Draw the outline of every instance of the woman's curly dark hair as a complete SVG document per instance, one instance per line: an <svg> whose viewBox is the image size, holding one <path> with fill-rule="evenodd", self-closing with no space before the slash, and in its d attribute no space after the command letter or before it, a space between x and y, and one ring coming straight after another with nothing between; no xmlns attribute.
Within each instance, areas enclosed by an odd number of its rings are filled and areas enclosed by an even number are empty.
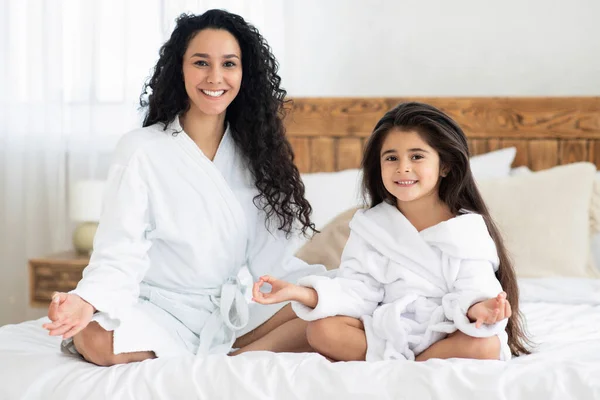
<svg viewBox="0 0 600 400"><path fill-rule="evenodd" d="M279 219L278 228L289 235L295 227L295 220L300 221L302 233L306 235L309 230L316 231L310 220L312 208L304 196L305 189L294 161L293 149L286 137L283 122L287 92L280 85L281 79L277 73L279 66L268 44L256 28L237 15L221 10L210 10L200 15L181 14L176 21L176 26L170 38L160 49L160 57L151 76L140 97L140 106L148 107L143 123L144 127L159 123L166 126L180 114L185 113L190 106L184 84L182 67L183 57L190 41L199 31L209 28L226 30L237 39L242 55L242 80L239 93L227 109L225 118L231 129L232 136L249 163L259 193L254 199L255 205L265 211L268 222L274 215Z"/></svg>

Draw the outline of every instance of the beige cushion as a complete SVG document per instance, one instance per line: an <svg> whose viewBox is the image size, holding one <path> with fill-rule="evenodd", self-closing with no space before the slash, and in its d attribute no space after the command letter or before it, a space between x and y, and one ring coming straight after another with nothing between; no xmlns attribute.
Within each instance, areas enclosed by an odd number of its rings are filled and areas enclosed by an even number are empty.
<svg viewBox="0 0 600 400"><path fill-rule="evenodd" d="M573 277L597 277L599 272L591 266L590 249L591 228L600 226L600 196L594 190L596 168L590 163L575 163L529 174L482 181L478 185L489 209L502 234L518 275L522 277L568 276ZM297 256L310 263L324 264L330 270L339 266L342 251L349 235L349 223L358 208L353 208L340 214L298 251Z"/></svg>
<svg viewBox="0 0 600 400"><path fill-rule="evenodd" d="M311 240L298 250L296 256L310 264L323 264L328 270L340 267L341 255L350 233L349 223L358 208L353 208L344 212L336 217L322 229L319 233L315 234Z"/></svg>
<svg viewBox="0 0 600 400"><path fill-rule="evenodd" d="M478 185L484 199L505 240L505 244L513 261L518 277L547 277L551 276L592 277L598 276L591 263L590 250L591 226L595 226L598 219L597 197L594 190L596 167L589 163L573 163L534 173L505 178L483 181Z"/></svg>

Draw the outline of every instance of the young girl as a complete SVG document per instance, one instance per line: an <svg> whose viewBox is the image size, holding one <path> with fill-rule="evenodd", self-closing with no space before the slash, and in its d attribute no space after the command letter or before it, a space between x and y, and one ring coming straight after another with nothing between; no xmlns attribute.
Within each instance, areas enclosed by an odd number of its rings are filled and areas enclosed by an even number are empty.
<svg viewBox="0 0 600 400"><path fill-rule="evenodd" d="M343 253L340 269L337 277L308 276L295 285L266 276L254 284L253 293L255 302L266 304L292 300L294 310L300 318L310 321L307 331L308 343L317 351L334 360L376 360L393 359L424 360L429 358L469 357L468 353L455 346L466 342L458 335L493 339L494 344L483 358L507 360L512 354L527 353L519 312L516 278L500 236L478 191L470 171L467 139L458 125L440 110L426 104L404 103L388 112L377 124L367 144L363 161L365 195L370 201L370 209L358 211L350 223L351 233ZM265 283L272 284L272 292L264 293L258 289Z"/></svg>

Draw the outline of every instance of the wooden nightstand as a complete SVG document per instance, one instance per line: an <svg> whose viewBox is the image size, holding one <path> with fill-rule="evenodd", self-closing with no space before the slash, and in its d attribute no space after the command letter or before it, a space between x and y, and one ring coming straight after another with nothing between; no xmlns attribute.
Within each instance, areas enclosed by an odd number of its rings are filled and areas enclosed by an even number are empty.
<svg viewBox="0 0 600 400"><path fill-rule="evenodd" d="M89 256L85 255L80 255L73 251L69 251L52 255L42 258L38 258L29 260L30 284L30 305L33 307L47 307L51 299L53 293L57 291L63 292L67 292L75 288L82 276L82 272L89 262Z"/></svg>

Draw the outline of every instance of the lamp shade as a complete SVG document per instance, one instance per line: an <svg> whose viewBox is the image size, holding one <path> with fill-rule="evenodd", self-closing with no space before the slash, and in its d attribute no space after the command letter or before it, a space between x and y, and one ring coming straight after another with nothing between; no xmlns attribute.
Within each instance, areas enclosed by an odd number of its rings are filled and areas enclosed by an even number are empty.
<svg viewBox="0 0 600 400"><path fill-rule="evenodd" d="M75 182L72 186L69 195L69 215L71 220L85 222L98 222L100 218L102 207L103 196L105 181L99 180L87 180Z"/></svg>

